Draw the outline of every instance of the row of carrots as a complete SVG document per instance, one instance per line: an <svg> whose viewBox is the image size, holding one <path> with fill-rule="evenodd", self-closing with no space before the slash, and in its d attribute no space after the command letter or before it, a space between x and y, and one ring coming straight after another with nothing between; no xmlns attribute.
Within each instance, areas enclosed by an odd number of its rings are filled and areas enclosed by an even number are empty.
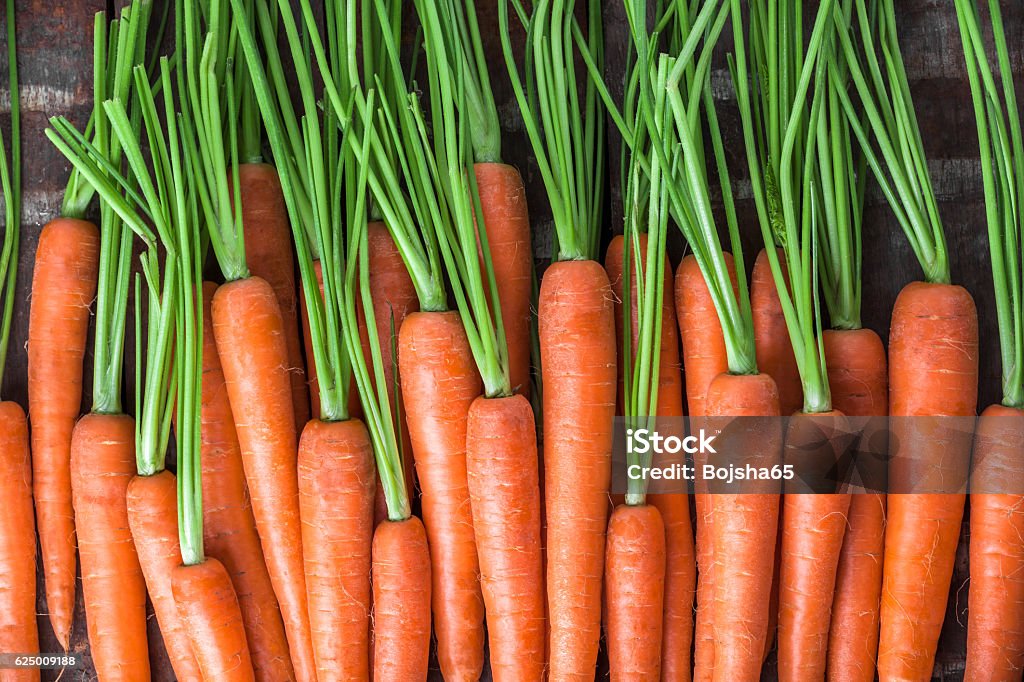
<svg viewBox="0 0 1024 682"><path fill-rule="evenodd" d="M54 117L47 135L73 166L61 214L43 229L36 252L30 317L28 417L8 401L0 425L0 652L37 652L34 549L38 535L49 621L62 647L69 648L79 561L91 655L99 679L149 679L147 595L179 680L426 680L432 645L445 680L479 680L487 663L494 680L593 680L603 637L613 680L757 680L774 645L780 680L930 680L965 506L965 495L789 494L770 488L751 494L650 495L639 481L609 507L614 416L656 427L687 413L694 428L720 428L736 417L794 415L786 432L757 432L751 459L770 464L793 458L825 417L976 415L979 320L969 292L952 284L946 243L899 48L894 0L752 0L623 0L631 36L622 98L604 80L601 2L498 1L498 43L553 218L555 257L538 281L522 176L502 160L500 118L474 0L415 0L414 64L402 59L405 7L399 0L330 0L316 13L308 0L175 0L157 17L149 0L134 0L114 19L96 17L94 110L88 127ZM1024 148L999 4L954 0L976 109L1003 364L1003 404L986 409L975 432L931 440L909 430L894 435L928 462L985 463L991 476L1018 466L1020 435L1005 425L1024 408L1024 346L1020 226L1024 216ZM1024 668L1021 497L973 494L967 679L1020 679ZM922 266L925 281L908 284L894 307L888 347L861 323L861 219L869 185L884 194ZM747 166L764 245L748 277L711 76L712 54L731 28L730 70ZM621 133L624 225L600 261L608 119ZM17 253L18 112L14 94L12 164L0 174L7 206L4 254ZM137 345L134 409L123 406L122 365L130 309ZM91 311L95 312L92 410L79 416ZM665 252L669 229L679 229L690 251L673 274ZM17 93L13 4L7 14L12 93ZM0 260L9 321L16 261ZM171 29L171 55L146 53ZM38 679L38 672L0 670L0 680ZM512 45L519 23L526 33L525 50ZM99 224L84 220L99 196Z"/></svg>

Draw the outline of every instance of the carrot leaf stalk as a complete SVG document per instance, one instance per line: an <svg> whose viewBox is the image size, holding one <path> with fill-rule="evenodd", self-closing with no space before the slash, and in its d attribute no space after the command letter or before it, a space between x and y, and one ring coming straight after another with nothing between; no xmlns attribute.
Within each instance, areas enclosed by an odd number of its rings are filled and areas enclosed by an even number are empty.
<svg viewBox="0 0 1024 682"><path fill-rule="evenodd" d="M822 413L832 409L821 341L818 288L817 218L812 170L815 159L818 128L824 99L834 1L828 0L817 12L808 47L803 47L801 2L788 2L776 9L759 2L750 6L749 63L740 2L733 0L735 52L731 65L759 222L803 385L805 414ZM776 243L784 250L788 281L778 257Z"/></svg>
<svg viewBox="0 0 1024 682"><path fill-rule="evenodd" d="M511 0L514 11L528 31L525 77L518 67L511 42L509 0L502 0L498 5L499 28L502 48L511 83L551 206L558 245L557 261L592 260L597 256L601 231L605 159L603 101L593 80L589 78L580 91L576 75L574 37L600 71L603 66L603 32L599 2L587 2L586 36L575 27L574 3L538 3L529 14L520 0Z"/></svg>
<svg viewBox="0 0 1024 682"><path fill-rule="evenodd" d="M1024 308L1022 294L1021 226L1024 216L1020 201L1024 193L1024 143L1002 15L998 2L988 2L999 81L987 56L978 7L974 4L957 0L956 5L978 130L983 183L1002 365L1002 405L1024 409Z"/></svg>
<svg viewBox="0 0 1024 682"><path fill-rule="evenodd" d="M8 81L10 94L11 135L10 146L0 138L0 187L4 200L4 232L2 246L0 250L0 288L2 295L0 302L0 379L2 379L5 367L15 298L15 287L20 239L21 201L21 138L20 93L18 75L14 0L8 0L6 6L8 66Z"/></svg>
<svg viewBox="0 0 1024 682"><path fill-rule="evenodd" d="M861 101L865 124L844 87L837 91L852 128L865 154L870 167L923 269L926 282L950 283L948 251L934 191L928 173L927 162L897 36L894 3L887 0L878 3L856 0L852 17L848 20L838 8L834 11L836 28L852 83ZM860 38L862 57L858 52L853 41L856 36Z"/></svg>

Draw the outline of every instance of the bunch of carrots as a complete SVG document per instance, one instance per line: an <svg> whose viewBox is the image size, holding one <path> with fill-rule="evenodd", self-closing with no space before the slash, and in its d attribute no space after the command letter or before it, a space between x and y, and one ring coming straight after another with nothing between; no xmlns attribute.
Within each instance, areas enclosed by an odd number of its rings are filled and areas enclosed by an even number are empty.
<svg viewBox="0 0 1024 682"><path fill-rule="evenodd" d="M954 0L977 125L1002 366L1003 401L977 417L979 325L972 294L953 283L946 239L900 51L895 0L620 0L628 28L624 79L613 83L605 68L602 4L596 0L496 0L497 26L481 25L475 0L173 0L132 0L114 16L95 16L93 106L88 124L55 116L45 134L72 166L60 214L40 232L34 260L28 343L28 418L16 402L0 402L0 654L40 654L36 614L36 539L49 628L64 651L74 651L76 591L81 587L92 668L99 680L152 679L151 612L177 680L414 682L439 671L444 680L592 680L606 668L612 680L758 681L769 664L780 680L931 680L967 501L971 509L967 679L1021 680L1024 669L1024 495L1011 484L1024 470L1024 142L1000 4ZM753 467L797 466L800 481L759 480L741 490L700 479L667 491L617 469L657 465L650 455L616 450L622 429L719 434ZM894 306L888 344L861 323L863 214L868 190L884 196L921 266L922 281L907 283ZM19 250L21 151L14 0L6 5L12 139L0 147L5 229L0 257L0 376L8 350ZM522 173L502 159L504 122L491 80L508 82L531 156L530 173L551 207L550 244L532 230ZM886 416L894 457L877 477L835 478L847 448L877 446ZM761 250L745 256L734 184L735 158L746 162ZM740 135L727 139L712 86L713 61L726 48ZM623 225L607 225L608 182L621 183ZM2 667L0 680L39 680L39 670ZM609 127L620 138L618 173L609 173ZM689 253L674 266L668 255L677 238ZM697 452L693 464L714 463L715 453Z"/></svg>

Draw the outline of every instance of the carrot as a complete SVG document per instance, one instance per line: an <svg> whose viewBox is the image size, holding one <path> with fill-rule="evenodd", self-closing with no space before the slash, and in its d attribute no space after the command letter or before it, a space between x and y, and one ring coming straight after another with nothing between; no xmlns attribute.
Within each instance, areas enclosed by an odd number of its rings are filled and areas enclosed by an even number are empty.
<svg viewBox="0 0 1024 682"><path fill-rule="evenodd" d="M299 679L315 679L311 636L302 564L296 461L297 451L287 372L287 349L283 337L281 313L272 287L257 276L228 282L217 289L212 302L213 329L222 364L255 517L269 572L281 608L295 672Z"/></svg>
<svg viewBox="0 0 1024 682"><path fill-rule="evenodd" d="M889 495L880 622L879 675L920 679L930 676L949 589L965 500L964 494L897 494ZM890 414L897 417L971 416L977 401L978 345L977 312L969 292L955 285L914 282L902 289L893 310L890 337ZM901 429L902 419L893 425L893 440L921 462L950 463L952 474L967 461L969 440L961 433L946 440L923 439L910 429ZM908 478L902 470L889 474L892 486L913 482L928 486L931 478ZM930 477L942 474L929 470Z"/></svg>
<svg viewBox="0 0 1024 682"><path fill-rule="evenodd" d="M548 605L551 622L550 663L553 677L582 675L594 667L600 635L601 594L607 497L610 478L611 421L615 411L614 326L608 279L603 267L592 261L552 263L542 280L539 314L544 393L545 474L548 568Z"/></svg>
<svg viewBox="0 0 1024 682"><path fill-rule="evenodd" d="M71 480L76 517L90 648L97 674L102 679L148 679L150 670L146 632L146 583L129 527L128 499L129 483L135 473L135 421L128 416L90 414L83 417L75 427L71 450Z"/></svg>
<svg viewBox="0 0 1024 682"><path fill-rule="evenodd" d="M39 638L36 623L36 582L35 524L32 508L32 479L27 420L23 410L16 402L0 401L0 498L4 501L0 508L0 625L0 651L8 652L39 653ZM13 682L39 680L39 670L5 671Z"/></svg>
<svg viewBox="0 0 1024 682"><path fill-rule="evenodd" d="M471 403L480 394L482 386L463 326L457 312L435 313L411 313L403 323L399 337L399 358L402 389L418 479L422 490L422 511L430 548L433 581L431 593L439 661L443 673L450 679L475 679L483 668L484 603L477 577L480 571L475 540L466 466L468 416Z"/></svg>
<svg viewBox="0 0 1024 682"><path fill-rule="evenodd" d="M313 646L319 680L368 679L368 642L371 586L370 581L375 468L369 436L362 421L350 420L331 422L315 420L307 424L300 441L298 458L300 514L302 521L303 551Z"/></svg>
<svg viewBox="0 0 1024 682"><path fill-rule="evenodd" d="M712 496L710 507L711 520L709 530L715 564L712 615L715 642L714 673L715 681L759 679L768 629L769 598L772 579L779 511L779 494L717 494ZM779 416L778 393L773 380L767 375L744 375L722 374L713 380L708 392L706 405L709 426L716 428L734 417ZM778 459L782 451L781 433L759 428L752 435L758 442L750 444L760 463L769 465Z"/></svg>
<svg viewBox="0 0 1024 682"><path fill-rule="evenodd" d="M503 398L477 398L470 407L466 448L470 495L484 601L487 614L491 672L496 680L540 680L544 676L546 636L543 579L540 543L540 498L537 467L537 450L533 411L527 399L518 394Z"/></svg>
<svg viewBox="0 0 1024 682"><path fill-rule="evenodd" d="M688 411L691 416L691 431L700 429L700 417L706 414L706 395L713 378L729 370L723 332L713 301L696 259L691 254L682 260L675 276L675 302L683 353ZM711 506L708 494L700 492L707 487L702 481L695 494L696 516L696 544L698 569L694 664L697 679L708 680L713 675L714 653L714 635L711 621L714 565L709 528ZM723 252L723 259L735 289L735 267L731 254Z"/></svg>
<svg viewBox="0 0 1024 682"><path fill-rule="evenodd" d="M375 317L385 379L391 404L399 406L399 426L401 430L401 442L407 489L412 491L414 482L412 449L404 406L396 403L395 387L401 383L397 370L397 357L398 335L405 318L411 313L418 311L419 305L414 285L402 260L401 255L385 225L380 222L371 222L367 225L370 269L369 276L370 291L374 302ZM380 480L377 480L375 524L386 517L386 507ZM350 403L357 406L359 400L353 399ZM363 333L364 342L368 344L368 337ZM361 316L360 323L365 324Z"/></svg>
<svg viewBox="0 0 1024 682"><path fill-rule="evenodd" d="M177 484L175 475L165 470L150 476L133 476L127 490L128 522L138 557L163 640L176 676L180 680L200 679L201 675L185 625L179 614L173 595L171 576L174 569L181 564L182 559L178 544L178 520L176 494Z"/></svg>
<svg viewBox="0 0 1024 682"><path fill-rule="evenodd" d="M175 566L171 574L171 586L180 617L191 642L204 680L223 680L227 682L255 680L241 612L229 574L223 565L215 559L208 558L200 564Z"/></svg>
<svg viewBox="0 0 1024 682"><path fill-rule="evenodd" d="M663 636L665 589L665 532L660 514L655 507L647 505L636 506L618 505L612 515L608 530L608 542L605 556L606 564L608 611L607 618L609 667L613 679L662 680L661 644Z"/></svg>
<svg viewBox="0 0 1024 682"><path fill-rule="evenodd" d="M665 533L666 566L664 572L664 601L665 605L661 667L665 676L671 679L691 676L690 652L693 642L694 627L692 610L696 577L693 530L691 525L688 498L682 494L653 494L648 496L648 502L659 510ZM676 305L667 261L663 288L657 416L667 419L659 420L658 429L662 435L683 435L682 420L684 414L679 352L679 328L676 322ZM605 267L615 295L618 359L619 366L624 367L622 336L623 319L621 311L623 296L623 238L617 235L611 242L606 253ZM635 265L632 269L631 297L633 341L632 348L637 349L639 341L638 314L636 304L638 284ZM646 254L648 237L642 232L639 236L640 252ZM620 373L620 406L623 400L622 377ZM640 267L646 269L646 260L640 259ZM700 283L706 289L701 276Z"/></svg>
<svg viewBox="0 0 1024 682"><path fill-rule="evenodd" d="M83 362L89 319L89 308L96 291L99 250L99 232L94 224L77 219L59 218L47 224L40 234L33 273L28 342L28 391L32 446L33 490L45 581L46 601L52 627L60 645L68 649L75 597L75 531L70 472L70 459L72 432L81 407Z"/></svg>
<svg viewBox="0 0 1024 682"><path fill-rule="evenodd" d="M263 163L244 163L237 166L241 193L242 221L245 232L246 260L252 275L260 277L269 283L274 291L281 309L293 400L295 423L299 429L308 421L310 414L310 398L306 380L300 339L296 295L296 286L290 230L279 179L273 166Z"/></svg>
<svg viewBox="0 0 1024 682"><path fill-rule="evenodd" d="M552 207L557 248L556 259L543 274L537 305L543 393L544 493L547 604L550 630L548 643L550 678L558 680L593 679L600 640L608 498L611 475L612 423L616 405L616 353L614 313L608 275L596 259L602 221L605 111L594 78L576 89L577 50L600 72L603 62L601 4L587 3L585 28L581 19L578 45L564 28L571 24L576 2L554 4L548 12L540 5L522 19L529 28L527 41L533 56L525 60L527 75L524 79L512 47L508 0L498 3L499 32L503 56L513 90ZM554 79L534 97L528 96L529 84L550 76Z"/></svg>
<svg viewBox="0 0 1024 682"><path fill-rule="evenodd" d="M524 185L518 170L511 165L493 162L477 162L474 167L480 204L502 313L502 322L507 343L510 379L514 391L529 397L530 389L531 316L532 266L533 258L528 210Z"/></svg>
<svg viewBox="0 0 1024 682"><path fill-rule="evenodd" d="M212 327L212 299L218 285L206 281L203 286L203 366L201 426L204 541L208 555L219 560L230 575L241 611L256 678L268 682L294 678L286 637L278 603L268 574L247 491L239 446Z"/></svg>
<svg viewBox="0 0 1024 682"><path fill-rule="evenodd" d="M948 482L966 476L970 439L961 426L946 429L944 417L973 417L977 411L978 349L977 311L970 293L951 283L949 256L934 191L926 171L926 156L910 98L892 93L909 91L895 26L895 3L882 0L874 21L864 21L859 7L855 13L858 27L847 26L844 18L836 13L837 31L851 76L875 142L851 119L874 174L915 251L927 281L905 285L894 304L889 339L889 382L890 416L938 419L921 432L905 419L891 420L889 480L891 491L913 485L919 489L949 491ZM880 678L929 679L948 595L965 500L963 494L889 494L885 543L878 665ZM861 44L880 45L883 49L858 50L851 38L859 36ZM847 112L853 107L844 88L837 89ZM869 73L889 72L891 82L877 81ZM914 457L901 457L892 447L897 443ZM907 175L910 168L918 169L912 179Z"/></svg>
<svg viewBox="0 0 1024 682"><path fill-rule="evenodd" d="M416 516L402 521L386 521L378 526L373 537L373 566L372 571L375 635L375 650L373 676L375 682L407 682L427 679L430 628L429 609L431 591L429 549L423 525Z"/></svg>
<svg viewBox="0 0 1024 682"><path fill-rule="evenodd" d="M846 531L838 565L829 634L827 667L831 678L838 680L873 680L877 654L882 576L882 557L884 548L885 498L883 494L865 492L851 496ZM874 331L861 329L823 331L823 342L833 403L836 408L851 417L884 416L888 414L887 359L881 340Z"/></svg>

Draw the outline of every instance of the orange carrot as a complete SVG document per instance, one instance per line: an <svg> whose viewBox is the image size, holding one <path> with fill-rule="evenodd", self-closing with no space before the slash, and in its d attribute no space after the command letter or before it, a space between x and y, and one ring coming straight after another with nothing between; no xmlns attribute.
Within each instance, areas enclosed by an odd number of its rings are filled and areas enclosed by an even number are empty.
<svg viewBox="0 0 1024 682"><path fill-rule="evenodd" d="M831 679L844 682L873 681L877 654L882 576L882 557L884 549L885 495L877 493L864 493L851 495L846 532L838 566L829 635L827 668ZM877 334L867 329L827 330L822 333L833 407L852 417L883 416L888 415L887 364L885 350Z"/></svg>
<svg viewBox="0 0 1024 682"><path fill-rule="evenodd" d="M543 578L540 542L540 500L536 437L533 409L522 394L504 398L480 397L473 401L468 417L467 462L469 488L484 600L487 615L491 672L495 680L540 680L544 677L546 636Z"/></svg>
<svg viewBox="0 0 1024 682"><path fill-rule="evenodd" d="M277 170L272 165L261 163L245 163L238 166L246 260L251 274L265 280L273 289L281 309L287 353L296 427L301 429L310 417L310 398L307 386L299 330L296 283L292 244L292 235Z"/></svg>
<svg viewBox="0 0 1024 682"><path fill-rule="evenodd" d="M927 679L931 675L938 638L945 612L965 500L964 494L893 494L888 497L888 523L886 532L878 668L882 679ZM902 289L893 310L890 337L890 411L892 416L972 416L976 411L978 367L978 338L977 315L973 300L966 290L955 285L914 282ZM954 474L968 462L970 439L962 432L947 439L923 438L895 422L892 437L906 453L914 453L913 460L936 465L923 475L890 468L890 484L899 486L911 481L926 486L938 475Z"/></svg>
<svg viewBox="0 0 1024 682"><path fill-rule="evenodd" d="M530 394L531 313L532 271L533 260L529 216L524 185L518 170L513 166L501 163L476 163L474 167L481 210L483 216L495 281L497 286L508 353L510 379L513 391L526 396Z"/></svg>
<svg viewBox="0 0 1024 682"><path fill-rule="evenodd" d="M766 492L753 494L719 494L711 496L709 507L712 550L716 567L713 582L712 618L715 642L713 679L721 682L759 679L768 632L770 597L779 513L779 494ZM779 416L778 391L769 375L743 375L721 374L710 385L706 402L707 424L713 428L723 426L733 417ZM755 454L761 465L777 463L781 455L783 434L756 428L745 450Z"/></svg>
<svg viewBox="0 0 1024 682"><path fill-rule="evenodd" d="M757 364L760 371L772 377L778 386L782 416L789 416L801 409L803 403L802 388L791 341L788 333L780 299L765 250L760 250L751 275L751 307L753 316ZM782 249L778 249L780 263L784 277L788 280L785 254Z"/></svg>
<svg viewBox="0 0 1024 682"><path fill-rule="evenodd" d="M544 390L543 396L545 483L547 530L547 582L550 625L550 675L555 679L588 679L593 676L599 644L606 521L611 460L612 420L615 410L616 368L612 295L607 275L601 265L593 261L563 261L552 264L545 273L541 285L539 318Z"/></svg>
<svg viewBox="0 0 1024 682"><path fill-rule="evenodd" d="M16 402L0 401L0 499L4 500L0 508L0 619L0 651L8 652L39 653L39 639L36 624L36 552L35 525L32 506L32 478L27 421L23 410ZM40 680L39 669L5 670L3 674L13 682L28 682Z"/></svg>
<svg viewBox="0 0 1024 682"><path fill-rule="evenodd" d="M215 680L227 682L245 682L255 680L254 673L241 612L229 573L217 559L208 558L200 564L176 566L171 573L170 580L180 618L188 635L204 680Z"/></svg>
<svg viewBox="0 0 1024 682"><path fill-rule="evenodd" d="M269 284L256 276L222 284L214 295L212 306L213 328L223 369L255 518L274 590L280 604L295 674L299 680L312 680L316 678L303 569L298 497L297 448L282 319L275 295Z"/></svg>
<svg viewBox="0 0 1024 682"><path fill-rule="evenodd" d="M133 418L123 415L88 414L75 427L71 447L71 479L78 534L84 596L91 654L99 679L149 679L149 661L146 631L146 583L129 527L127 497L130 481L135 473L135 427Z"/></svg>
<svg viewBox="0 0 1024 682"><path fill-rule="evenodd" d="M299 496L306 584L318 680L356 680L368 678L369 652L371 546L373 535L373 512L375 468L369 435L361 420L351 420L334 422L311 420L303 431L298 454Z"/></svg>
<svg viewBox="0 0 1024 682"><path fill-rule="evenodd" d="M705 280L693 255L684 258L677 270L675 281L675 300L683 352L688 410L691 417L691 430L700 429L699 417L706 415L706 396L713 379L728 370L725 342L719 317ZM697 487L695 498L696 513L698 581L697 586L697 608L695 629L694 675L697 680L710 680L713 674L714 660L714 636L711 619L712 612L714 564L709 529L711 507L709 496L701 491L707 487L703 484ZM735 286L735 267L731 253L722 253L732 282Z"/></svg>
<svg viewBox="0 0 1024 682"><path fill-rule="evenodd" d="M620 505L615 508L608 527L606 556L607 632L609 665L612 679L662 680L661 670L665 591L665 532L660 514L655 507L648 505L636 506Z"/></svg>
<svg viewBox="0 0 1024 682"><path fill-rule="evenodd" d="M664 541L666 556L664 599L665 605L661 668L666 678L689 677L691 669L690 652L693 641L694 627L692 611L696 578L693 530L691 525L688 497L683 494L648 495L648 502L659 510L666 536ZM664 435L684 436L682 421L684 415L679 350L679 329L676 322L676 305L669 267L666 262L661 331L658 400L658 416L667 419L659 420L658 431ZM619 366L624 368L622 335L623 319L621 309L623 297L623 237L615 236L606 251L605 267L615 295L615 315ZM631 296L633 344L635 350L639 341L639 329L636 303L638 282L635 268L632 274ZM640 253L647 251L647 234L639 234ZM622 372L619 372L619 399L622 406ZM646 260L639 258L639 267L646 268ZM723 366L720 372L725 370L723 341Z"/></svg>
<svg viewBox="0 0 1024 682"><path fill-rule="evenodd" d="M828 636L837 571L851 497L849 493L786 494L783 499L783 517L780 559L778 628L778 672L780 680L824 679ZM790 420L786 436L785 461L800 471L814 471L830 462L837 463L840 453L833 447L846 431L841 426L843 414L834 410L810 414L799 412Z"/></svg>
<svg viewBox="0 0 1024 682"><path fill-rule="evenodd" d="M28 346L28 389L33 471L33 490L45 581L46 601L52 627L61 646L68 649L75 597L75 532L70 473L70 456L72 433L81 408L83 363L89 319L89 307L95 295L98 274L99 234L95 224L80 220L60 218L46 224L39 237L32 283Z"/></svg>
<svg viewBox="0 0 1024 682"><path fill-rule="evenodd" d="M263 682L292 679L293 674L283 622L266 566L246 488L240 450L212 327L212 299L218 285L207 281L203 287L203 363L201 425L201 449L204 543L208 556L221 561L231 578L241 611L256 677Z"/></svg>
<svg viewBox="0 0 1024 682"><path fill-rule="evenodd" d="M1024 566L1024 518L1021 514L1023 496L1016 494L972 493L970 500L970 558L971 578L968 609L969 617L965 679L1018 679L1024 666L1024 633L1020 626L1024 610L1024 584L1020 578ZM993 404L985 410L979 420L975 436L972 487L982 491L1004 490L1007 478L1019 476L1022 445L1022 418L1024 410Z"/></svg>
<svg viewBox="0 0 1024 682"><path fill-rule="evenodd" d="M385 521L378 526L374 534L372 549L373 564L372 572L375 638L375 652L373 664L373 681L378 682L408 682L427 679L430 633L429 604L431 600L430 561L427 539L423 525L416 516L400 521Z"/></svg>
<svg viewBox="0 0 1024 682"><path fill-rule="evenodd" d="M182 563L178 540L177 485L175 476L165 470L151 476L133 476L127 490L128 521L138 557L163 640L176 676L179 680L194 680L202 677L194 655L188 633L178 611L173 595L171 577L173 570Z"/></svg>
<svg viewBox="0 0 1024 682"><path fill-rule="evenodd" d="M399 357L402 388L416 468L422 492L423 517L431 550L432 603L440 667L446 679L478 679L483 666L484 604L478 579L479 567L465 461L469 407L483 389L460 317L456 312L434 313L411 313L402 324L399 340Z"/></svg>

